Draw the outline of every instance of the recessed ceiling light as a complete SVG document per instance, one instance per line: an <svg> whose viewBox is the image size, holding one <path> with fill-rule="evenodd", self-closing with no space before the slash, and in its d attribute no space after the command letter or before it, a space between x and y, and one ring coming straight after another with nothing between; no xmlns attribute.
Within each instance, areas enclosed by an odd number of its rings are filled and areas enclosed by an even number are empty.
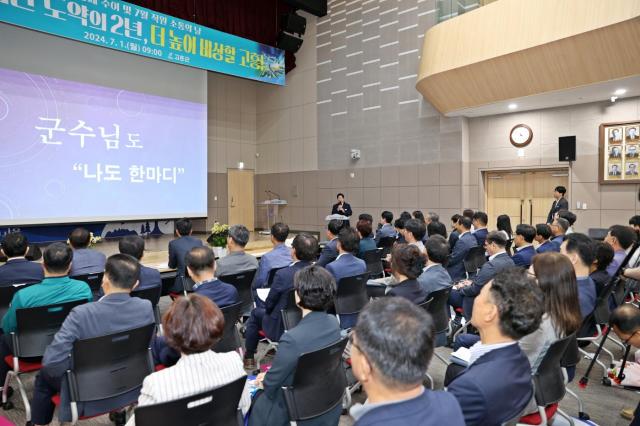
<svg viewBox="0 0 640 426"><path fill-rule="evenodd" d="M625 94L627 90L625 89L618 89L613 93L616 95L621 96L619 95L623 95Z"/></svg>
<svg viewBox="0 0 640 426"><path fill-rule="evenodd" d="M517 104L513 103L512 103L508 105L508 108L511 110L515 110L517 108Z"/></svg>

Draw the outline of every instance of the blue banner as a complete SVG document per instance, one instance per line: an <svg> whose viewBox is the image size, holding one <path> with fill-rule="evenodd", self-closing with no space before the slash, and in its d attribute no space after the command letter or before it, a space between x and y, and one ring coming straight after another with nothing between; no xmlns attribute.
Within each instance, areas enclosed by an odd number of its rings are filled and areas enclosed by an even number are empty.
<svg viewBox="0 0 640 426"><path fill-rule="evenodd" d="M113 0L80 0L76 1L58 0L0 0L0 21L87 43L161 60L278 85L285 85L285 66L284 51L271 46L265 45L121 1Z"/></svg>

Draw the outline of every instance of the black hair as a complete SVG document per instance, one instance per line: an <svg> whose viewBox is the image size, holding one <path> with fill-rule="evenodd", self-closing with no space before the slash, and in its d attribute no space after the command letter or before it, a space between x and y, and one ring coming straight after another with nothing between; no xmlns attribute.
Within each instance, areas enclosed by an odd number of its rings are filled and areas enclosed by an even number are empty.
<svg viewBox="0 0 640 426"><path fill-rule="evenodd" d="M1 244L2 250L7 257L10 258L20 256L25 256L28 250L28 240L26 236L20 232L13 232L6 234Z"/></svg>
<svg viewBox="0 0 640 426"><path fill-rule="evenodd" d="M457 223L459 219L462 216L459 214L453 214L450 219L452 223Z"/></svg>
<svg viewBox="0 0 640 426"><path fill-rule="evenodd" d="M637 235L633 229L627 226L621 225L614 225L609 228L609 232L611 236L616 238L623 249L627 249L636 242Z"/></svg>
<svg viewBox="0 0 640 426"><path fill-rule="evenodd" d="M447 237L447 233L446 226L442 223L438 221L431 221L427 226L427 235L430 237L436 235L440 235L444 237L445 238Z"/></svg>
<svg viewBox="0 0 640 426"><path fill-rule="evenodd" d="M215 256L211 248L204 246L198 246L193 248L185 255L185 265L189 267L192 271L198 274L206 270L211 270L214 268L215 260Z"/></svg>
<svg viewBox="0 0 640 426"><path fill-rule="evenodd" d="M296 272L294 276L294 287L300 299L299 305L304 308L314 311L325 311L333 304L336 293L336 285L334 277L324 268L316 265L311 265Z"/></svg>
<svg viewBox="0 0 640 426"><path fill-rule="evenodd" d="M412 219L412 215L407 211L404 211L400 214L400 218L404 220L406 222L408 220Z"/></svg>
<svg viewBox="0 0 640 426"><path fill-rule="evenodd" d="M369 222L373 222L373 218L371 214L365 213L363 213L359 215L358 220L364 220Z"/></svg>
<svg viewBox="0 0 640 426"><path fill-rule="evenodd" d="M631 304L624 304L613 311L610 316L609 321L610 326L614 326L622 332L626 334L633 334L640 330L640 310Z"/></svg>
<svg viewBox="0 0 640 426"><path fill-rule="evenodd" d="M499 231L492 231L487 234L487 235L485 240L487 244L493 243L500 247L505 248L508 242L503 233Z"/></svg>
<svg viewBox="0 0 640 426"><path fill-rule="evenodd" d="M389 211L383 211L381 215L381 219L382 217L385 221L387 223L391 224L393 221L393 213Z"/></svg>
<svg viewBox="0 0 640 426"><path fill-rule="evenodd" d="M478 211L473 214L472 220L476 220L477 221L483 226L487 226L488 222L488 217L486 213L481 211Z"/></svg>
<svg viewBox="0 0 640 426"><path fill-rule="evenodd" d="M190 219L186 218L182 218L175 222L175 227L178 232L181 236L186 236L190 234L192 229L192 224Z"/></svg>
<svg viewBox="0 0 640 426"><path fill-rule="evenodd" d="M472 225L472 221L469 217L465 216L460 216L458 220L458 224L462 226L465 229L471 229Z"/></svg>
<svg viewBox="0 0 640 426"><path fill-rule="evenodd" d="M426 223L425 217L422 211L418 210L414 210L412 214L414 219L416 219Z"/></svg>
<svg viewBox="0 0 640 426"><path fill-rule="evenodd" d="M137 235L129 235L120 239L118 244L120 253L129 255L139 260L143 257L143 253L145 248L145 242L143 238Z"/></svg>
<svg viewBox="0 0 640 426"><path fill-rule="evenodd" d="M360 239L357 232L354 228L349 227L345 227L341 229L338 235L338 240L343 250L350 253L354 254L358 252L359 247L359 243Z"/></svg>
<svg viewBox="0 0 640 426"><path fill-rule="evenodd" d="M585 235L580 233L572 233L565 237L566 249L567 253L576 253L585 266L590 266L593 262L595 258L595 245L592 239Z"/></svg>
<svg viewBox="0 0 640 426"><path fill-rule="evenodd" d="M70 243L73 248L80 249L88 247L90 243L91 237L90 233L87 229L79 227L75 229L70 233L69 238Z"/></svg>
<svg viewBox="0 0 640 426"><path fill-rule="evenodd" d="M497 218L497 230L505 231L508 235L510 238L513 234L513 232L511 224L510 218L508 215L504 214L503 215L499 215Z"/></svg>
<svg viewBox="0 0 640 426"><path fill-rule="evenodd" d="M397 272L405 276L409 279L415 279L421 274L425 264L425 260L419 249L415 245L401 244L395 244L392 250L392 259L391 266L392 270Z"/></svg>
<svg viewBox="0 0 640 426"><path fill-rule="evenodd" d="M492 301L497 307L499 314L499 327L502 333L516 340L533 332L539 328L544 310L544 302L542 292L524 268L512 267L501 271L494 277L489 291Z"/></svg>
<svg viewBox="0 0 640 426"><path fill-rule="evenodd" d="M105 266L105 276L108 277L109 281L115 288L131 290L139 279L140 271L140 265L137 259L127 254L114 254L107 259Z"/></svg>
<svg viewBox="0 0 640 426"><path fill-rule="evenodd" d="M553 190L563 195L563 197L566 193L566 188L563 186L558 186Z"/></svg>
<svg viewBox="0 0 640 426"><path fill-rule="evenodd" d="M558 217L565 219L568 221L570 226L572 226L576 222L577 218L576 214L568 210L560 210L558 213Z"/></svg>
<svg viewBox="0 0 640 426"><path fill-rule="evenodd" d="M342 193L338 193L336 196L336 198L339 198L341 195L344 199L345 197L343 193Z"/></svg>
<svg viewBox="0 0 640 426"><path fill-rule="evenodd" d="M426 240L425 245L426 250L428 259L433 262L442 264L446 264L450 254L449 249L449 245L446 239L440 235L431 236Z"/></svg>
<svg viewBox="0 0 640 426"><path fill-rule="evenodd" d="M467 217L470 219L472 219L474 214L474 211L471 209L464 209L462 215L462 216Z"/></svg>
<svg viewBox="0 0 640 426"><path fill-rule="evenodd" d="M534 227L530 225L526 224L519 224L516 228L516 235L518 235L522 236L527 243L532 243L536 235L536 231Z"/></svg>
<svg viewBox="0 0 640 426"><path fill-rule="evenodd" d="M404 223L404 229L412 234L416 241L422 241L426 233L426 229L425 222L418 219L410 219Z"/></svg>
<svg viewBox="0 0 640 426"><path fill-rule="evenodd" d="M544 240L548 240L551 236L552 234L550 226L547 224L537 224L536 227L536 234L542 237Z"/></svg>
<svg viewBox="0 0 640 426"><path fill-rule="evenodd" d="M330 233L337 236L344 225L344 221L335 219L328 222L327 228Z"/></svg>
<svg viewBox="0 0 640 426"><path fill-rule="evenodd" d="M398 229L404 229L405 224L405 220L401 218L397 218L394 223L394 227Z"/></svg>
<svg viewBox="0 0 640 426"><path fill-rule="evenodd" d="M50 272L57 274L66 272L69 268L73 257L73 250L67 245L60 242L56 242L47 246L43 254L44 267Z"/></svg>
<svg viewBox="0 0 640 426"><path fill-rule="evenodd" d="M614 258L614 252L613 248L609 244L602 241L597 241L599 242L595 242L595 258L597 269L598 270L602 271L606 270Z"/></svg>
<svg viewBox="0 0 640 426"><path fill-rule="evenodd" d="M316 259L318 252L318 242L316 238L309 234L305 233L300 233L294 238L292 243L292 247L295 251L296 256L298 260L305 261L313 261Z"/></svg>
<svg viewBox="0 0 640 426"><path fill-rule="evenodd" d="M368 304L360 314L354 332L354 344L376 371L384 385L393 389L404 389L421 384L433 354L434 346L435 327L431 316L423 309L403 298L397 297L380 298ZM408 340L405 336L412 336Z"/></svg>
<svg viewBox="0 0 640 426"><path fill-rule="evenodd" d="M629 220L629 225L634 226L640 226L640 215L633 215Z"/></svg>
<svg viewBox="0 0 640 426"><path fill-rule="evenodd" d="M242 247L245 247L249 240L250 234L248 229L243 225L234 225L229 228L228 233L229 237L237 244Z"/></svg>
<svg viewBox="0 0 640 426"><path fill-rule="evenodd" d="M286 224L279 222L272 224L271 230L271 234L277 242L285 242L289 234L289 228Z"/></svg>

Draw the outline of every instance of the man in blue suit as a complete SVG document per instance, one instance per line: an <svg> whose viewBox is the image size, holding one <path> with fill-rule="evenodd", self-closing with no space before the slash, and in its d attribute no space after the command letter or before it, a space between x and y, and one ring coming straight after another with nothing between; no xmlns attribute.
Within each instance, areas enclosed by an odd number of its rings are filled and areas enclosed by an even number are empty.
<svg viewBox="0 0 640 426"><path fill-rule="evenodd" d="M143 238L137 235L129 235L120 239L119 244L119 251L120 253L129 255L141 262L144 255L145 243ZM162 284L161 276L159 271L153 268L147 267L141 264L140 267L140 272L139 283L135 290L141 290L161 286Z"/></svg>
<svg viewBox="0 0 640 426"><path fill-rule="evenodd" d="M522 268L511 268L496 275L493 281L483 287L479 295L475 298L472 321L480 333L480 342L471 347L471 357L468 367L464 370L448 384L447 390L456 397L463 411L466 426L499 425L517 416L529 402L533 394L531 378L531 367L527 357L520 348L517 341L538 329L544 310L543 297L538 287Z"/></svg>
<svg viewBox="0 0 640 426"><path fill-rule="evenodd" d="M59 417L61 421L71 421L70 404L66 372L70 367L70 356L75 341L116 333L156 323L150 301L128 296L132 289L137 285L139 274L139 264L136 259L124 254L115 254L107 260L102 285L105 295L99 301L78 306L72 310L48 347L42 361L43 367L36 378L32 403L32 420L34 424L45 425L51 422L55 407L50 399L57 393L61 393L61 400ZM118 396L115 405L112 399L106 408L103 401L78 404L78 416L89 416L104 412L108 407L123 406L137 399L140 389Z"/></svg>
<svg viewBox="0 0 640 426"><path fill-rule="evenodd" d="M553 243L550 240L552 234L551 227L547 224L536 224L536 235L535 240L539 243L538 247L536 251L538 254L551 251L559 251L559 248Z"/></svg>
<svg viewBox="0 0 640 426"><path fill-rule="evenodd" d="M531 265L532 259L536 252L533 246L533 241L536 235L536 230L533 226L526 224L519 224L516 228L516 235L514 239L514 244L516 248L512 259L515 265L527 268Z"/></svg>
<svg viewBox="0 0 640 426"><path fill-rule="evenodd" d="M336 259L338 255L337 246L337 237L339 233L343 226L343 221L337 220L331 220L327 226L327 230L326 235L329 241L322 250L322 251L318 260L316 263L320 266L325 266Z"/></svg>
<svg viewBox="0 0 640 426"><path fill-rule="evenodd" d="M381 226L377 230L375 234L375 240L376 244L379 244L381 238L390 237L394 238L398 235L393 225L393 213L389 211L382 211L381 218L379 223Z"/></svg>
<svg viewBox="0 0 640 426"><path fill-rule="evenodd" d="M271 226L271 242L273 245L273 249L261 257L255 279L253 284L254 288L260 288L267 287L269 275L272 269L279 269L287 266L291 264L291 249L284 244L289 234L289 228L285 223L278 222Z"/></svg>
<svg viewBox="0 0 640 426"><path fill-rule="evenodd" d="M42 266L37 263L29 261L25 258L28 248L28 240L21 232L13 232L5 235L1 245L2 251L8 259L6 263L0 267L0 286L7 286L20 283L36 283L42 281L44 277Z"/></svg>
<svg viewBox="0 0 640 426"><path fill-rule="evenodd" d="M474 228L473 236L477 239L478 246L483 247L486 237L488 233L487 227L488 221L488 217L486 213L481 211L478 211L473 214L472 220L472 224Z"/></svg>
<svg viewBox="0 0 640 426"><path fill-rule="evenodd" d="M281 317L281 310L286 308L289 297L289 293L293 288L293 283L296 272L312 264L317 254L318 248L318 242L312 235L302 233L295 236L292 245L292 253L293 263L289 266L280 270L276 273L268 295L265 302L265 307L258 307L254 308L246 324L245 341L246 350L244 364L246 370L256 370L255 355L260 337L259 333L261 328L269 339L278 341L284 332Z"/></svg>
<svg viewBox="0 0 640 426"><path fill-rule="evenodd" d="M180 292L184 291L183 282L185 278L185 255L194 247L203 246L202 241L191 236L192 230L192 223L188 218L179 219L175 224L176 228L175 233L178 238L169 242L168 248L169 256L168 267L177 269L175 282L170 291L175 292Z"/></svg>
<svg viewBox="0 0 640 426"><path fill-rule="evenodd" d="M447 269L453 281L455 282L466 278L466 273L463 261L470 249L477 246L477 240L470 231L472 224L472 220L469 218L464 216L460 216L456 225L456 229L459 233L459 236L451 255Z"/></svg>
<svg viewBox="0 0 640 426"><path fill-rule="evenodd" d="M440 235L433 235L427 239L425 245L427 257L427 263L422 273L417 279L427 294L428 299L430 293L447 288L452 287L452 281L450 276L442 265L446 262L449 255L449 248L447 240Z"/></svg>
<svg viewBox="0 0 640 426"><path fill-rule="evenodd" d="M91 240L91 234L86 228L75 228L69 236L69 242L73 251L73 260L70 273L70 276L75 276L103 272L106 260L106 256L101 252L89 248Z"/></svg>
<svg viewBox="0 0 640 426"><path fill-rule="evenodd" d="M566 237L566 233L569 227L569 223L566 219L560 218L556 218L551 226L551 230L553 235L551 242L555 245L556 251L560 252L560 247L565 239Z"/></svg>

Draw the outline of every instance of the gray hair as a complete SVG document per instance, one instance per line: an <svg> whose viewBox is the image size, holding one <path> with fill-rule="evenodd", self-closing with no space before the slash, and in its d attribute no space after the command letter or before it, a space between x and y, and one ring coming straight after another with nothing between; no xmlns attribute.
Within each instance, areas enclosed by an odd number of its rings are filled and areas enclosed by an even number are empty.
<svg viewBox="0 0 640 426"><path fill-rule="evenodd" d="M430 221L433 222L439 222L439 216L437 213L429 211L427 215Z"/></svg>
<svg viewBox="0 0 640 426"><path fill-rule="evenodd" d="M250 235L248 230L245 226L241 225L234 225L229 228L228 233L229 237L231 237L234 242L242 247L245 247L249 240L249 235Z"/></svg>

